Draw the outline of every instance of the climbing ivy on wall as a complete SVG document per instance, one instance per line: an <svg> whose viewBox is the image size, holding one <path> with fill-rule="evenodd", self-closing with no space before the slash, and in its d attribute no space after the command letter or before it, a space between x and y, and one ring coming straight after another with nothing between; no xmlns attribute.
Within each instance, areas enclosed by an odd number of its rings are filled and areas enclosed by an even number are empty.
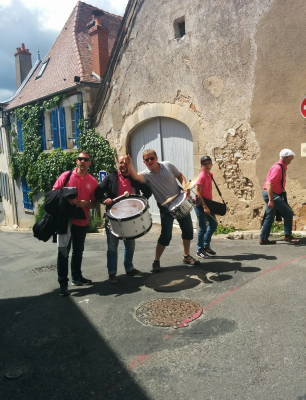
<svg viewBox="0 0 306 400"><path fill-rule="evenodd" d="M115 167L115 149L111 148L108 141L102 137L92 127L86 131L84 121L81 119L78 126L80 133L78 139L79 148L74 152L65 152L61 149L55 149L48 153L42 151L42 142L40 134L41 118L46 109L55 108L65 97L62 95L44 102L43 105L29 105L15 110L13 114L22 124L23 147L23 152L19 154L18 147L18 142L15 123L11 131L13 152L10 161L13 180L17 180L20 176L26 178L28 186L31 190L28 195L30 200L33 201L33 197L38 193L44 193L51 189L57 178L65 171L70 170L76 167L75 161L78 154L83 150L89 152L92 160L91 173L99 181L99 171L104 170L110 173Z"/></svg>

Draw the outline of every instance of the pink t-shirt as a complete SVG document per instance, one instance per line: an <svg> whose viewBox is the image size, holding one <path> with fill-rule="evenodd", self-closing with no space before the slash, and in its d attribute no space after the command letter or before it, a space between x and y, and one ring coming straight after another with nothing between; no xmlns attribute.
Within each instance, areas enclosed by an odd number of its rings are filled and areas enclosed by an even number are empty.
<svg viewBox="0 0 306 400"><path fill-rule="evenodd" d="M282 161L279 161L272 166L267 175L265 184L264 184L263 188L267 190L267 182L271 182L272 184L272 188L273 192L277 194L281 194L285 188L286 175L287 167ZM282 188L282 169L280 165L277 164L282 164L285 170L283 179L284 179Z"/></svg>
<svg viewBox="0 0 306 400"><path fill-rule="evenodd" d="M98 185L97 180L92 176L88 173L83 177L77 174L77 168L72 173L70 178L66 185L68 187L76 187L78 192L77 199L79 200L94 201L96 200L94 196L95 190ZM87 226L89 219L89 211L88 207L84 207L83 209L85 213L86 220L82 219L73 219L72 222L74 225L83 226ZM55 183L53 187L54 190L60 189L64 186L65 180L70 171L65 171L67 172L62 173Z"/></svg>
<svg viewBox="0 0 306 400"><path fill-rule="evenodd" d="M201 172L199 175L199 179L196 184L197 185L202 185L201 194L201 196L207 198L208 200L212 200L212 178L213 174L210 172L208 176L205 171L201 171Z"/></svg>
<svg viewBox="0 0 306 400"><path fill-rule="evenodd" d="M118 191L117 196L120 196L124 194L124 192L128 191L129 194L133 194L133 191L130 180L128 178L124 178L120 172L119 170L118 173Z"/></svg>

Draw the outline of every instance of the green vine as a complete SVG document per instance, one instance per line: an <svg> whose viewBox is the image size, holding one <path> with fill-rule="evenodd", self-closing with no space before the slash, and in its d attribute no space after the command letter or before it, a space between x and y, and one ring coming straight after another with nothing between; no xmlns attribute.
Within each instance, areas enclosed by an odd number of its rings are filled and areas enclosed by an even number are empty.
<svg viewBox="0 0 306 400"><path fill-rule="evenodd" d="M61 101L67 97L65 94L61 94L56 96L51 99L44 101L43 106L46 109L51 109L57 107Z"/></svg>
<svg viewBox="0 0 306 400"><path fill-rule="evenodd" d="M77 156L82 150L87 152L91 155L92 163L90 173L99 181L99 170L110 172L115 168L115 150L111 148L108 141L102 137L93 128L86 130L83 119L80 119L78 127L80 133L78 137L79 148L74 152L65 152L61 149L54 149L49 153L43 152L40 132L41 122L41 116L47 108L53 108L64 98L63 94L43 103L43 105L26 106L15 110L13 115L22 123L23 148L23 152L19 154L18 147L18 141L16 131L16 123L11 131L13 153L10 162L13 180L17 180L20 176L26 178L28 186L31 190L28 194L30 201L33 202L33 197L38 193L44 193L51 189L58 177L65 171L73 169L77 166L75 162Z"/></svg>

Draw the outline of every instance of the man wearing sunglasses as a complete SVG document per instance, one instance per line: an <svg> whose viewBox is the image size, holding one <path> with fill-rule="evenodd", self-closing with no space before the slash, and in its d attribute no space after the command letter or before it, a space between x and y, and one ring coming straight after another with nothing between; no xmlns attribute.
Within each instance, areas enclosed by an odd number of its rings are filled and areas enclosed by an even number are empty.
<svg viewBox="0 0 306 400"><path fill-rule="evenodd" d="M147 168L138 174L129 155L125 157L126 162L129 168L132 178L140 182L143 182L149 186L156 200L160 210L161 224L161 233L156 247L155 258L152 267L152 272L161 272L160 259L165 249L170 243L172 236L172 231L174 218L168 209L169 204L161 206L167 198L179 194L181 191L178 185L177 180L184 186L187 182L183 174L179 172L177 168L171 163L167 161L162 162L158 162L158 158L156 153L153 149L148 149L143 152L143 161ZM183 263L195 265L201 263L190 255L190 243L193 238L193 229L191 215L189 214L183 218L178 220L182 233L183 253L184 251ZM190 190L186 191L189 195Z"/></svg>
<svg viewBox="0 0 306 400"><path fill-rule="evenodd" d="M87 219L72 219L71 234L71 238L67 248L68 252L68 256L66 258L59 250L57 262L58 280L60 284L60 296L67 296L71 293L68 290L68 262L69 253L72 243L71 271L72 279L72 285L80 286L87 285L91 285L92 281L83 277L81 267L84 246L89 218L89 209L94 209L97 203L94 194L98 184L96 179L88 173L88 169L91 164L90 155L86 151L82 151L78 156L76 160L77 168L73 170L68 182L65 184L66 179L71 171L66 171L58 178L53 187L53 190L61 189L64 185L67 187L76 187L78 193L76 199L66 199L70 204L83 209Z"/></svg>
<svg viewBox="0 0 306 400"><path fill-rule="evenodd" d="M123 155L118 158L118 171L114 171L110 174L106 176L98 186L95 192L96 199L107 207L113 205L113 199L122 195L127 191L130 194L140 194L139 190L143 192L144 197L149 198L151 195L151 190L144 184L139 184L139 182L132 179ZM111 233L107 221L105 227L107 238L107 266L109 277L109 283L114 284L118 283L117 276L118 249L119 239ZM124 266L127 275L134 277L142 277L142 272L134 268L133 262L133 258L135 247L135 239L123 241L124 249Z"/></svg>

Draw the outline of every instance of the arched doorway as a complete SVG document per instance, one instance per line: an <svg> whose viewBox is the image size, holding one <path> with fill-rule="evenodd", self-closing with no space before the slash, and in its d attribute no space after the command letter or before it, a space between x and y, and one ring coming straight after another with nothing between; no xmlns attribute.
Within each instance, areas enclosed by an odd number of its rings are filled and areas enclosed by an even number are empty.
<svg viewBox="0 0 306 400"><path fill-rule="evenodd" d="M136 128L131 137L130 144L130 150L134 165L139 172L145 169L142 157L143 150L150 148L155 150L158 156L159 161L171 161L178 169L185 176L187 180L192 178L194 174L193 155L193 141L191 133L188 127L180 121L171 118L163 117L157 117L146 121ZM159 210L153 196L149 201L153 221L160 221ZM194 211L192 213L192 218L195 226L196 217Z"/></svg>

